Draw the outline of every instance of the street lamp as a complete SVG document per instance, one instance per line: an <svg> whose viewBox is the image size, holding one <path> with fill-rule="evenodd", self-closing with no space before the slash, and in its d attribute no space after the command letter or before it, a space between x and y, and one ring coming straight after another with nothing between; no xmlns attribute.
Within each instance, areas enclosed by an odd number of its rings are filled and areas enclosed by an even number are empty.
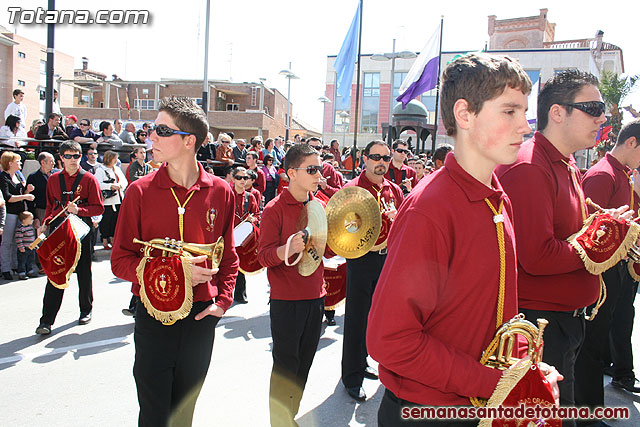
<svg viewBox="0 0 640 427"><path fill-rule="evenodd" d="M343 111L342 111L338 114L341 118L341 120L343 128L343 144L347 145L346 144L346 133L349 126L349 124L348 120L350 116L349 112Z"/></svg>
<svg viewBox="0 0 640 427"><path fill-rule="evenodd" d="M372 55L370 59L377 61L384 61L391 60L391 69L390 100L388 124L388 142L390 149L392 145L392 118L394 103L394 94L393 94L395 79L395 61L397 58L404 59L410 59L418 57L415 52L407 51L395 52L396 39L393 39L393 48L391 53L377 54Z"/></svg>
<svg viewBox="0 0 640 427"><path fill-rule="evenodd" d="M325 112L325 108L324 108L327 103L331 103L331 100L325 96L322 96L317 99L323 104L323 115L322 132L322 136L324 141L324 128Z"/></svg>
<svg viewBox="0 0 640 427"><path fill-rule="evenodd" d="M286 127L285 142L289 140L289 135L291 123L291 103L290 96L291 80L300 78L290 70L291 66L291 62L289 62L289 68L280 71L279 74L287 78L288 82L288 88L287 95L288 105Z"/></svg>

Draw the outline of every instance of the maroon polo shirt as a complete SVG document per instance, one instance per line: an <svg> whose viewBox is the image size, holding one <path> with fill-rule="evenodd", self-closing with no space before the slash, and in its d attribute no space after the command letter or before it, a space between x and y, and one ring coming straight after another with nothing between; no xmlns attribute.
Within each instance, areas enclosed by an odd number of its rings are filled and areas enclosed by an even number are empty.
<svg viewBox="0 0 640 427"><path fill-rule="evenodd" d="M382 190L380 193L380 200L384 200L387 204L392 204L397 208L399 208L404 199L403 191L399 186L385 178L384 177L382 186L373 183L366 177L366 173L363 171L357 178L348 182L344 187L357 186L364 188L368 191L378 200L378 191Z"/></svg>
<svg viewBox="0 0 640 427"><path fill-rule="evenodd" d="M322 162L322 173L323 177L327 179L327 186L325 189L321 189L322 192L330 198L332 196L343 187L343 180L341 175L334 167L334 166L327 162Z"/></svg>
<svg viewBox="0 0 640 427"><path fill-rule="evenodd" d="M102 215L104 211L103 201L98 181L92 173L85 172L76 188L74 194L68 196L67 201L71 201L79 196L78 209L77 217L88 217ZM70 175L64 170L52 174L49 178L46 188L46 198L45 221L49 221L62 210L63 206L59 203L62 201L60 183L60 174L64 176L66 190L71 191L74 182L77 177L78 171L74 175Z"/></svg>
<svg viewBox="0 0 640 427"><path fill-rule="evenodd" d="M308 300L320 298L326 294L323 277L323 269L321 264L312 275L305 277L300 275L296 266L287 266L277 255L277 248L286 244L288 237L302 229L295 225L305 204L298 201L292 196L287 186L281 194L267 204L263 212L260 227L260 233L258 253L258 259L261 265L267 268L267 275L271 290L271 298L279 300ZM314 200L313 194L309 194L310 200ZM289 259L293 261L297 256L297 254Z"/></svg>
<svg viewBox="0 0 640 427"><path fill-rule="evenodd" d="M251 192L244 191L243 193L239 194L233 188L235 212L234 219L234 226L238 225L241 222L249 215L247 214L252 214L255 220L259 222L260 218L260 213L258 204L254 196ZM248 204L245 204L245 194L249 195L248 196Z"/></svg>
<svg viewBox="0 0 640 427"><path fill-rule="evenodd" d="M502 185L511 200L514 214L513 219L516 231L518 262L518 286L519 308L558 311L570 311L591 305L599 297L599 278L588 273L577 252L566 240L582 228L583 221L579 195L574 185L566 162L575 168L578 182L582 180L573 156L565 157L541 132L536 132L533 138L523 143L514 164L497 167L496 171Z"/></svg>
<svg viewBox="0 0 640 427"><path fill-rule="evenodd" d="M393 182L398 185L401 185L403 180L402 175L404 170L405 179L413 178L411 182L412 188L417 184L416 178L417 174L414 169L404 164L402 164L400 169L396 168L392 160L389 165L389 169L385 175L385 178Z"/></svg>
<svg viewBox="0 0 640 427"><path fill-rule="evenodd" d="M256 169L250 169L257 173L257 178L254 182L253 187L257 189L261 194L265 192L266 186L266 177L263 171L258 167L254 168Z"/></svg>
<svg viewBox="0 0 640 427"><path fill-rule="evenodd" d="M209 301L215 298L215 304L226 311L232 302L238 263L233 237L234 213L234 200L233 191L225 181L205 171L199 163L200 175L193 187L187 189L173 182L167 173L167 165L163 164L156 173L144 176L131 184L128 188L121 207L115 235L111 259L112 270L115 276L133 283L132 292L139 296L139 286L136 274L136 269L142 257L141 246L132 242L134 237L144 241L149 241L155 238L166 238L180 240L178 206L171 192L172 187L181 203L185 202L190 192L195 192L185 207L184 222L184 241L190 243L205 244L214 243L223 235L225 245L222 260L218 272L211 281L197 285L193 290L193 301ZM153 251L152 255L157 256L160 251ZM212 267L207 260L207 268Z"/></svg>
<svg viewBox="0 0 640 427"><path fill-rule="evenodd" d="M611 153L607 153L602 159L585 173L582 183L585 195L597 204L606 209L617 208L624 205L628 205L635 210L635 206L631 206L631 200L632 188L630 179L631 169L620 163ZM638 196L634 194L634 205L637 205L638 200ZM590 212L595 211L590 206Z"/></svg>
<svg viewBox="0 0 640 427"><path fill-rule="evenodd" d="M443 168L423 179L404 201L395 219L388 243L388 254L374 294L367 327L367 348L371 356L379 363L380 381L399 398L425 405L447 406L452 405L469 405L469 396L489 398L502 373L479 363L481 355L495 335L499 284L500 256L494 215L484 200L488 199L497 211L503 201L506 272L503 324L517 314L517 291L515 245L511 205L495 175L492 176L492 189L480 183L459 166L454 156L450 152Z"/></svg>

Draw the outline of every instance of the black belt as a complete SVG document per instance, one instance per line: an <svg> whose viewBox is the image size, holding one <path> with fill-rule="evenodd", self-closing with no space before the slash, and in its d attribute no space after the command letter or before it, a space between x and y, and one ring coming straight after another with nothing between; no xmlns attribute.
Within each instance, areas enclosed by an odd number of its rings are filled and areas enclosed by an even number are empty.
<svg viewBox="0 0 640 427"><path fill-rule="evenodd" d="M572 311L560 311L560 313L563 313L572 315L572 317L584 317L586 314L586 307L581 307L583 308L579 308Z"/></svg>
<svg viewBox="0 0 640 427"><path fill-rule="evenodd" d="M385 388L385 394L389 399L398 404L404 406L423 406L425 405L421 405L399 398L392 392L387 388Z"/></svg>

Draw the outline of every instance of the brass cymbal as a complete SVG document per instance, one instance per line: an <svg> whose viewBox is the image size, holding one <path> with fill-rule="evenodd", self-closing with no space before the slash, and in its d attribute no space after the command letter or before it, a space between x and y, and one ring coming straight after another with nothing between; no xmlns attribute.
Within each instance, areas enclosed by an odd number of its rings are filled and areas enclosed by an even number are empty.
<svg viewBox="0 0 640 427"><path fill-rule="evenodd" d="M299 221L304 223L304 217L306 217L306 226L303 230L307 235L307 242L302 257L297 265L298 271L302 276L310 276L316 271L322 262L322 258L325 250L327 239L327 221L324 209L321 203L315 200L311 200L306 205L301 214Z"/></svg>
<svg viewBox="0 0 640 427"><path fill-rule="evenodd" d="M336 254L348 259L358 258L370 251L378 238L381 228L381 216L380 209L376 200L370 192L360 187L354 186L341 189L331 197L325 209L328 226L328 233L327 244Z"/></svg>

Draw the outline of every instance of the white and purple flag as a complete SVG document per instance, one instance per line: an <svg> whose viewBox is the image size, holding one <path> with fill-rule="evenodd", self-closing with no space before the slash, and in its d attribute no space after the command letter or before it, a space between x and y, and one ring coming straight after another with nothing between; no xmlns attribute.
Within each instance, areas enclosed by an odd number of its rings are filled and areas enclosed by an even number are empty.
<svg viewBox="0 0 640 427"><path fill-rule="evenodd" d="M440 24L427 42L425 46L409 71L399 90L400 94L396 100L403 103L403 109L411 100L436 87L438 82L440 47Z"/></svg>

